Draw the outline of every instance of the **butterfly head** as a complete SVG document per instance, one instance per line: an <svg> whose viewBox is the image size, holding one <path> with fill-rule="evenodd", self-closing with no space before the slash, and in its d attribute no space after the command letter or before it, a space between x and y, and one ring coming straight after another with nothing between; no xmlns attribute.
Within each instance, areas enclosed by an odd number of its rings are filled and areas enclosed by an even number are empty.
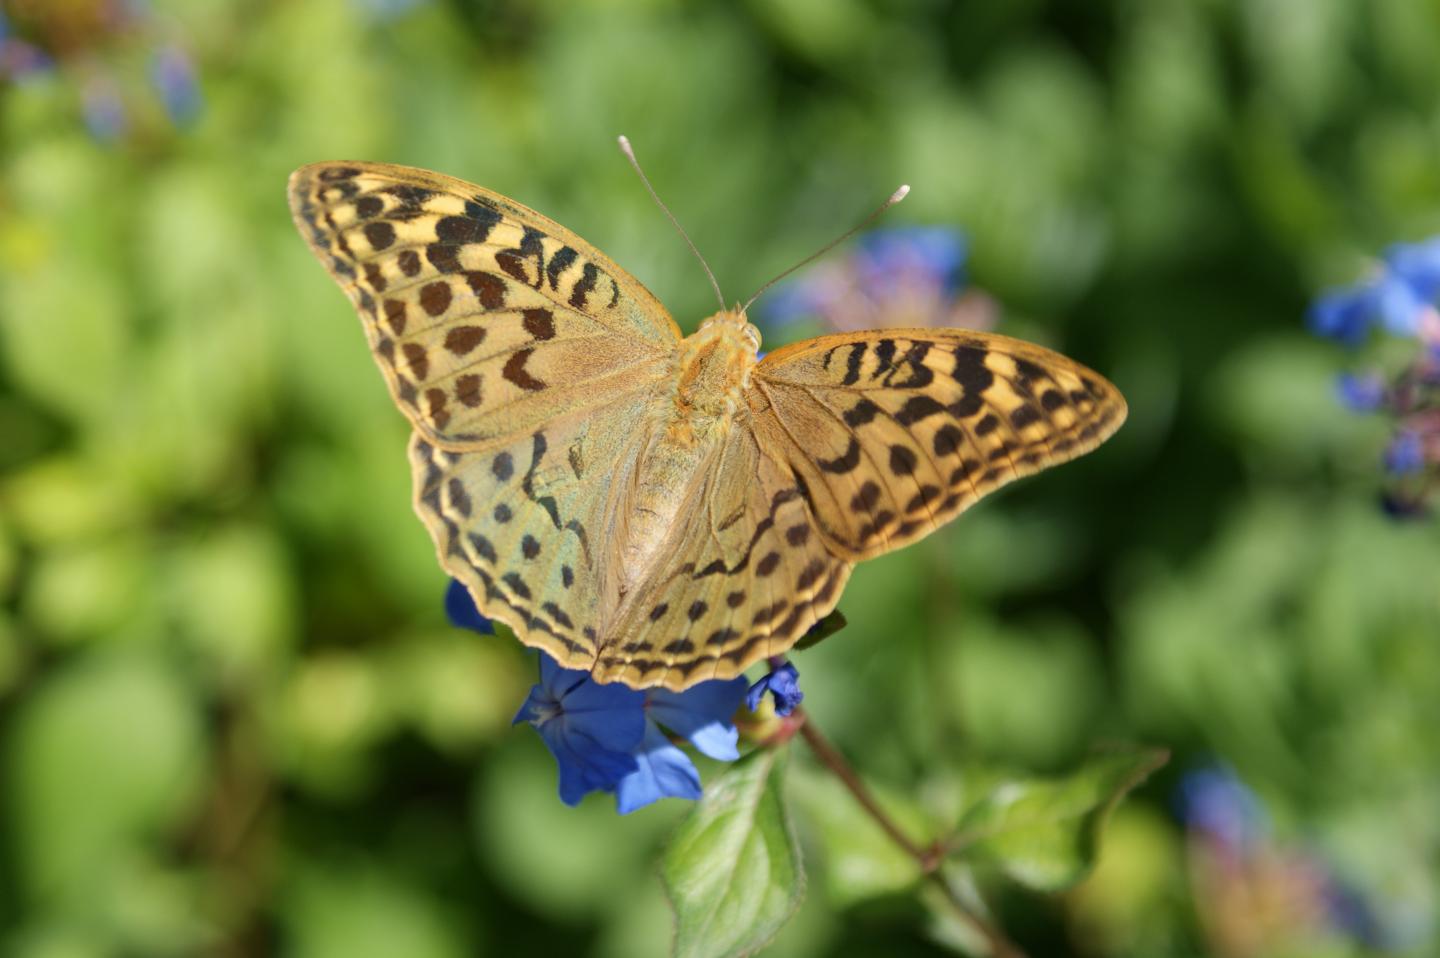
<svg viewBox="0 0 1440 958"><path fill-rule="evenodd" d="M758 328L749 322L745 310L737 305L734 309L722 310L706 318L701 324L697 335L708 330L715 330L715 335L725 338L741 348L745 348L752 354L758 354L761 344L761 334Z"/></svg>
<svg viewBox="0 0 1440 958"><path fill-rule="evenodd" d="M726 417L740 405L742 393L756 364L761 333L747 320L742 310L722 310L707 318L695 333L685 340L682 349L679 399L682 405L703 415Z"/></svg>

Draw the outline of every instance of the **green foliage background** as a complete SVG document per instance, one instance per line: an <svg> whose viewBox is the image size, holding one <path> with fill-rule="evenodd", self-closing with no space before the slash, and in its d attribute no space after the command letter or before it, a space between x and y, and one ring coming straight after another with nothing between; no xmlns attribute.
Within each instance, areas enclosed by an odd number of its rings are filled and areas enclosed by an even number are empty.
<svg viewBox="0 0 1440 958"><path fill-rule="evenodd" d="M629 134L653 179L735 298L824 242L903 181L914 193L887 221L955 225L971 237L973 281L1005 304L1002 331L1054 345L1111 376L1130 399L1130 423L1096 455L1006 491L921 545L859 568L841 604L851 627L799 659L812 712L882 793L951 794L1001 766L1038 774L1071 768L1097 740L1173 747L1173 763L1116 813L1096 875L1062 899L1001 892L999 918L1035 955L1368 955L1365 944L1286 920L1258 952L1226 950L1208 929L1206 891L1172 800L1180 773L1215 759L1232 765L1264 801L1276 854L1308 849L1367 898L1403 955L1433 954L1440 882L1440 528L1390 523L1375 507L1384 425L1341 412L1331 393L1340 353L1303 332L1303 308L1320 285L1354 280L1384 244L1440 233L1440 9L1436 0L711 0L433 0L408 6L372 0L158 0L140 28L88 35L52 72L0 88L0 951L23 956L242 954L433 956L546 952L636 958L666 953L672 931L657 871L660 845L686 809L675 801L620 819L603 796L570 811L556 801L553 763L534 734L508 725L534 674L520 648L447 627L433 550L410 511L403 420L392 408L349 307L296 237L283 202L285 176L303 162L354 157L421 165L480 182L548 213L604 249L654 290L688 329L712 309L704 279L613 146ZM783 956L944 954L948 945L832 788L794 755L792 784L812 873L806 904L770 952ZM147 56L174 43L196 61L205 106L192 126L173 128L147 85ZM99 77L121 89L131 126L117 142L99 142L81 121L84 90ZM769 330L768 346L815 330Z"/></svg>

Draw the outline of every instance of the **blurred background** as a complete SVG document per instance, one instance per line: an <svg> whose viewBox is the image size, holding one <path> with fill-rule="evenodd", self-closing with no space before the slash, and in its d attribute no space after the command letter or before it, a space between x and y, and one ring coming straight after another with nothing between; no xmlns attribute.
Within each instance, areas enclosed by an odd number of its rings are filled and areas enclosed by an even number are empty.
<svg viewBox="0 0 1440 958"><path fill-rule="evenodd" d="M923 544L859 567L841 604L851 627L798 658L812 714L880 790L917 793L961 787L973 767L1062 772L1102 741L1171 747L1173 760L1116 812L1095 874L1060 898L999 891L999 919L1034 956L1427 956L1440 949L1440 530L1432 520L1397 521L1379 509L1388 423L1339 404L1334 377L1357 360L1305 330L1306 307L1324 287L1359 280L1385 245L1440 233L1440 4L1432 0L581 0L0 0L0 951L29 958L148 955L453 956L536 952L643 958L667 953L671 926L654 861L687 805L673 800L620 819L605 795L568 810L555 797L555 766L535 734L509 725L536 672L519 645L449 627L433 548L410 508L405 421L392 407L350 307L294 233L283 198L286 175L307 161L354 158L420 165L472 180L538 208L592 241L654 290L687 331L713 309L707 282L613 145L622 131L734 300L832 238L904 181L914 192L883 224L944 228L968 318L1059 349L1109 375L1129 398L1130 423L1098 453L1001 493ZM791 783L811 875L806 903L769 955L950 954L914 896L876 888L826 850L827 810L844 800L796 754ZM780 293L753 311L768 346L825 331L826 315Z"/></svg>

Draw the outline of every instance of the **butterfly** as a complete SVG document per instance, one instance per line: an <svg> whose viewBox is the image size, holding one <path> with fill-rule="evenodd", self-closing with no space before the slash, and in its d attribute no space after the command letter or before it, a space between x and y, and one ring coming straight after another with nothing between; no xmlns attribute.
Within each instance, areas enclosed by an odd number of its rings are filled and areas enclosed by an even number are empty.
<svg viewBox="0 0 1440 958"><path fill-rule="evenodd" d="M719 310L685 338L665 308L643 285L574 233L514 200L455 178L415 168L362 161L305 165L289 178L289 200L297 228L356 308L389 391L414 430L409 445L416 511L432 536L443 568L467 587L481 610L568 668L590 671L597 681L680 690L704 680L735 677L755 661L785 652L836 605L855 563L916 542L1001 485L1094 449L1122 424L1127 408L1117 389L1096 373L1052 351L1003 336L946 327L831 334L759 355L760 335L741 307Z"/></svg>

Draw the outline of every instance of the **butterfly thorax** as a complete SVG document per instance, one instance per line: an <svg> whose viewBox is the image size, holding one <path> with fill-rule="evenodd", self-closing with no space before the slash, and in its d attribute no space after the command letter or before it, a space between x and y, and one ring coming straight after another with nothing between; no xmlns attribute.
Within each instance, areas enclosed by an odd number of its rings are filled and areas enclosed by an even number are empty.
<svg viewBox="0 0 1440 958"><path fill-rule="evenodd" d="M738 415L745 409L744 390L757 360L759 334L740 313L727 311L713 315L680 346L672 404L667 404L661 417L649 424L650 432L625 512L624 552L617 589L622 599L634 583L642 580L676 526L675 518L693 497L703 493L702 486Z"/></svg>

